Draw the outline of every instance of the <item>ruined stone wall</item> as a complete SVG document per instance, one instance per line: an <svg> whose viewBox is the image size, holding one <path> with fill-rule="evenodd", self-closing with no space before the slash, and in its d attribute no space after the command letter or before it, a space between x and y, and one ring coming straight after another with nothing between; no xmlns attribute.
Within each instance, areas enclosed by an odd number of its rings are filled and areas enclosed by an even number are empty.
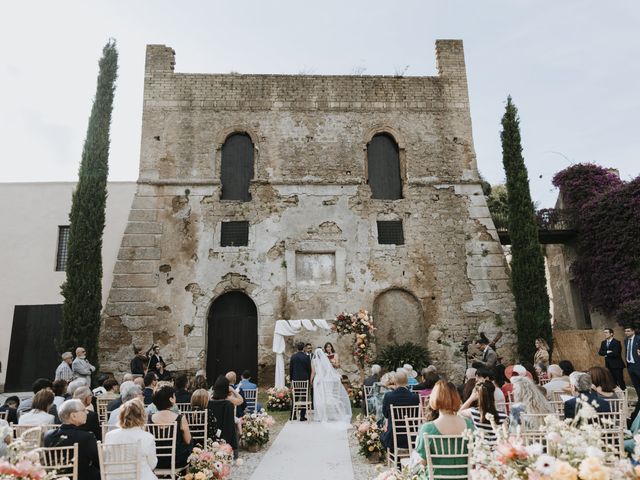
<svg viewBox="0 0 640 480"><path fill-rule="evenodd" d="M101 363L107 371L126 371L132 342L145 347L158 341L172 369L193 370L206 364L207 314L212 301L227 290L243 290L257 304L258 316L260 379L269 384L274 361L271 347L274 323L279 318L331 318L341 310L372 309L379 295L398 288L416 301L408 315L383 315L381 329L398 341L415 340L416 320L433 359L444 371L459 374L464 367L458 341L475 336L479 329L488 333L505 332L500 351L509 359L514 345L513 304L505 259L479 184L472 138L462 41L437 41L438 77L315 76L187 74L173 72L174 52L166 46L147 46L140 177L104 315L104 328L101 337ZM222 143L232 132L247 132L255 146L255 172L249 202L221 201L220 164ZM366 172L366 147L373 134L387 131L399 145L404 198L392 201L372 199ZM304 283L295 265L304 254L328 255L335 266L335 281L324 286ZM250 225L248 247L220 247L220 222L245 219ZM405 245L378 245L376 220L403 220ZM329 336L342 354L345 372L356 371L349 357L349 340Z"/></svg>

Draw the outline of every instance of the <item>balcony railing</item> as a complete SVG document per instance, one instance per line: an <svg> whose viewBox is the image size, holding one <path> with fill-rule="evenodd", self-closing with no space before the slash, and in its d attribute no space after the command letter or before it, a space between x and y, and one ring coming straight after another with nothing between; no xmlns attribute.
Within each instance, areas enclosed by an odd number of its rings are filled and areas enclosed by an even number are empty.
<svg viewBox="0 0 640 480"><path fill-rule="evenodd" d="M536 221L538 225L539 233L539 238L541 243L564 243L574 237L576 233L574 224L568 211L560 209L541 209L536 212ZM510 244L510 239L508 228L508 215L492 213L492 218L497 231L503 244Z"/></svg>

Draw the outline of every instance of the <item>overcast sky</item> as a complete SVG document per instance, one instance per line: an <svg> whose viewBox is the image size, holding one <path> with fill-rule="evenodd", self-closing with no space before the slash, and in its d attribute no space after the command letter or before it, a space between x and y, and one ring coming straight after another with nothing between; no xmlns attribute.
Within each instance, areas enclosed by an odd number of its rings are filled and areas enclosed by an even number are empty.
<svg viewBox="0 0 640 480"><path fill-rule="evenodd" d="M0 65L0 138L2 165L0 181L75 181L97 74L97 61L109 36L117 39L120 63L112 128L110 180L136 180L138 172L145 44L160 43L175 48L178 72L203 72L348 74L364 70L364 74L377 74L436 75L434 41L440 38L458 38L464 41L475 145L480 170L493 184L504 180L499 133L506 95L511 94L520 112L524 152L535 200L542 206L553 206L556 194L550 182L554 173L574 162L593 162L619 169L624 180L640 174L638 123L640 115L640 3L636 0L607 2L579 0L429 1L265 1L161 1L157 0L32 2L26 1L3 3L0 36L3 49Z"/></svg>

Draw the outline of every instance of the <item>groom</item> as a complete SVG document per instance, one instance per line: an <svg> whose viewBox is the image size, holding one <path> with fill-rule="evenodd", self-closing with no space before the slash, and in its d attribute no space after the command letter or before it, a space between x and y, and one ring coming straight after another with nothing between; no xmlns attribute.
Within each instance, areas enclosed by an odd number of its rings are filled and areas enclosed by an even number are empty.
<svg viewBox="0 0 640 480"><path fill-rule="evenodd" d="M309 381L311 376L311 363L310 356L304 353L305 343L300 341L295 344L297 351L290 359L290 377L291 381ZM300 415L300 421L306 421L306 409L302 409Z"/></svg>

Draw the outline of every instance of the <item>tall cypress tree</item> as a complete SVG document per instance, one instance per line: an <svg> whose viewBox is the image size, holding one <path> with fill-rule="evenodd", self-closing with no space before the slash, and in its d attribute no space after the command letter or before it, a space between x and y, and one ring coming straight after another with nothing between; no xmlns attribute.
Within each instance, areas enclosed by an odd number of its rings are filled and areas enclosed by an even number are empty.
<svg viewBox="0 0 640 480"><path fill-rule="evenodd" d="M522 360L533 361L535 350L535 339L542 336L552 347L552 335L550 319L549 299L546 286L544 260L538 238L538 228L535 218L535 212L529 189L528 173L523 158L518 113L510 95L507 100L506 110L502 120L502 128L501 137L503 153L503 161L506 177L509 216L508 225L511 242L512 259L511 263L512 287L516 305L515 319L518 330L518 352Z"/></svg>
<svg viewBox="0 0 640 480"><path fill-rule="evenodd" d="M110 127L117 70L118 55L115 41L111 40L103 47L103 55L99 62L99 71L96 93L89 120L79 171L79 180L72 196L66 272L66 281L61 287L64 300L62 311L62 326L58 340L58 347L63 351L82 346L86 348L89 361L97 366L97 352L102 304L102 240L105 221L105 212L107 192L108 161L110 141Z"/></svg>

